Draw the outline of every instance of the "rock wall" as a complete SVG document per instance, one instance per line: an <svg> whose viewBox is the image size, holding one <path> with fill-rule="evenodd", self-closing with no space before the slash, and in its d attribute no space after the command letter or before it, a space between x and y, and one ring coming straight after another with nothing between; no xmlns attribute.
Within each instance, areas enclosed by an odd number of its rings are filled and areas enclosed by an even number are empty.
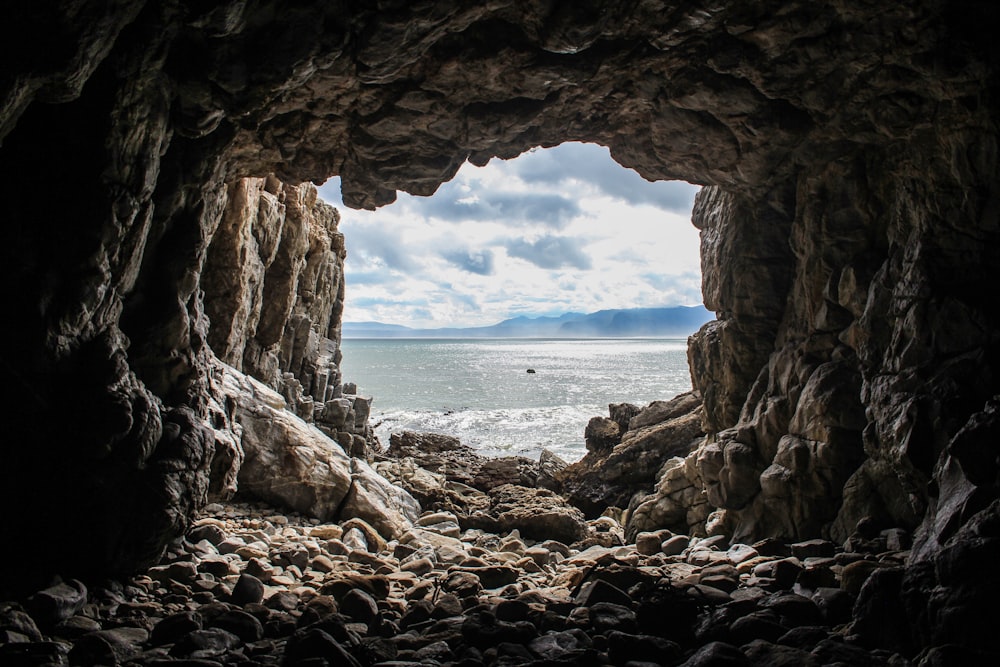
<svg viewBox="0 0 1000 667"><path fill-rule="evenodd" d="M477 163L572 139L609 145L614 158L651 179L682 178L708 186L694 214L705 244L706 301L720 315L690 347L695 385L702 393L708 442L694 474L737 535L848 533L860 516L920 529L903 588L923 641L936 641L933 628L976 627L968 597L996 589L996 581L968 585L969 566L999 543L996 422L998 210L996 6L976 1L875 4L851 0L735 2L377 3L359 7L323 2L62 0L12 5L0 29L0 193L7 241L0 250L0 288L6 323L0 335L0 379L7 391L0 504L14 510L8 531L33 546L31 559L7 549L0 567L6 580L67 570L94 575L128 571L153 561L204 500L212 477L233 450L212 431L211 347L253 374L291 373L316 406L323 364L309 354L311 331L335 341L302 292L291 306L292 337L264 307L254 328L241 316L225 321L211 273L214 240L241 178L271 175L289 185L340 174L347 205L373 207L390 202L398 189L429 195L467 159ZM274 237L261 234L244 276L259 275ZM262 282L288 280L279 249ZM293 189L265 183L266 200Z"/></svg>
<svg viewBox="0 0 1000 667"><path fill-rule="evenodd" d="M272 177L241 179L228 186L221 220L211 240L200 279L205 312L210 324L206 338L213 352L227 364L261 381L283 395L290 409L307 422L315 422L322 431L342 445L346 451L362 457L377 443L368 421L371 399L358 396L354 384L344 385L340 367L341 320L344 306L344 261L346 254L343 235L338 231L339 213L319 198L313 185L288 186Z"/></svg>

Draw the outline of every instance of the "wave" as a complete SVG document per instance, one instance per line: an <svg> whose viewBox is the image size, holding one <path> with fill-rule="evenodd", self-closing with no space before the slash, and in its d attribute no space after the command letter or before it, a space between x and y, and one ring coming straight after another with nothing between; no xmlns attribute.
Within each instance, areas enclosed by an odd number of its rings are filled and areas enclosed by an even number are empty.
<svg viewBox="0 0 1000 667"><path fill-rule="evenodd" d="M584 430L589 419L607 410L601 406L564 406L493 409L476 409L464 407L440 410L392 410L376 413L372 418L376 434L387 445L391 433L406 430L440 433L454 436L483 455L492 457L517 455L537 459L542 449L547 449L569 462L579 460L585 453Z"/></svg>

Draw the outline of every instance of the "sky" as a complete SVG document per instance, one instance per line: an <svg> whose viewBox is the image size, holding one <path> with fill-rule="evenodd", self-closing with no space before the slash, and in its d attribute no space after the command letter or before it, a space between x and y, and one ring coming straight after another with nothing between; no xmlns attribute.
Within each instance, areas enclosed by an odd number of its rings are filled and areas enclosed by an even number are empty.
<svg viewBox="0 0 1000 667"><path fill-rule="evenodd" d="M482 169L467 163L431 197L417 197L401 192L396 202L375 211L358 211L342 205L339 178L330 179L319 188L321 198L338 208L347 249L345 322L374 321L420 328L487 326L516 316L550 316L607 309L701 304L698 233L689 220L697 187L684 182L650 182L613 161L607 149L593 144L567 143L551 149L534 149L508 161L494 159Z"/></svg>

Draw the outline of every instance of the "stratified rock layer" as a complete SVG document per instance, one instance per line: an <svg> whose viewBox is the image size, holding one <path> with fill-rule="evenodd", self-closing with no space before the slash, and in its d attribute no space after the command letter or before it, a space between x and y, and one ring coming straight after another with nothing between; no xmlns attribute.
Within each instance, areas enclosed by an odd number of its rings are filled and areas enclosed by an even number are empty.
<svg viewBox="0 0 1000 667"><path fill-rule="evenodd" d="M427 196L467 159L477 163L568 140L607 144L616 159L651 179L682 178L705 185L693 218L703 233L706 303L720 316L691 341L690 358L709 440L695 461L697 476L738 537L822 533L845 538L862 518L918 529L912 562L899 584L916 621L975 628L967 609L990 588L968 586L968 565L1000 539L994 430L1000 326L996 314L1000 229L997 201L997 7L988 3L743 2L479 3L301 3L66 0L58 3L14 3L0 29L0 170L7 242L0 253L0 300L5 306L0 377L8 392L0 504L14 509L7 531L33 546L31 564L7 549L0 569L9 579L61 570L95 574L128 571L155 560L208 494L213 476L234 460L233 441L212 436L211 348L251 373L286 369L314 401L322 366L298 365L293 351L310 347L303 318L287 354L280 313L257 309L242 269L234 276L248 318L213 334L206 308L220 314L212 247L240 178L271 175L290 184L341 175L347 205L372 207L389 202L398 188ZM266 265L276 229L254 237L256 258ZM309 330L334 340L302 299ZM280 281L281 249L265 275ZM84 541L97 547L86 555L65 545ZM58 522L67 527L58 537L40 527ZM228 247L253 246L242 231ZM925 632L920 641L943 642L947 637Z"/></svg>

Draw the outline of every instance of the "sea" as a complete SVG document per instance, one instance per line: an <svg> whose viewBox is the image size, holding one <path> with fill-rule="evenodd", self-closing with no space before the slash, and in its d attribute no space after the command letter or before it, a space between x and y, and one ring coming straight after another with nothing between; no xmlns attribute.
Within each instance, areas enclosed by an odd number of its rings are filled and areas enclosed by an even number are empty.
<svg viewBox="0 0 1000 667"><path fill-rule="evenodd" d="M373 398L372 423L384 447L393 431L412 430L453 435L485 456L522 455L536 460L544 447L571 463L585 455L584 429L593 416L608 416L608 404L627 402L643 406L654 400L668 399L692 388L684 339L358 339L342 340L344 381L357 383L359 394Z"/></svg>

